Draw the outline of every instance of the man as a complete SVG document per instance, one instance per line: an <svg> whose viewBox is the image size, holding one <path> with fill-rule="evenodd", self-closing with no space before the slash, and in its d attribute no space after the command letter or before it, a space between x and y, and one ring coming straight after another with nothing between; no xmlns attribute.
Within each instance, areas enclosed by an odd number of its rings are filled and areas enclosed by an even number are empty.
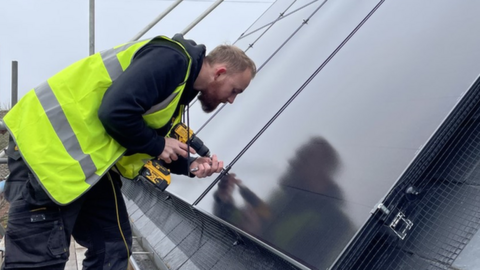
<svg viewBox="0 0 480 270"><path fill-rule="evenodd" d="M133 180L146 158L157 157L165 162L173 173L202 177L206 177L221 171L223 164L214 154L211 158L189 158L195 151L180 141L165 137L173 125L180 121L184 106L189 104L197 95L205 112L212 112L221 103L233 103L237 95L245 90L256 73L256 66L240 49L222 44L205 56L206 48L176 34L172 39L160 36L150 40L124 44L76 62L26 94L5 117L4 121L11 135L8 151L10 175L7 182L5 194L10 203L10 208L6 241L5 269L63 269L68 258L70 236L88 249L83 265L85 269L126 269L131 250L131 232L124 202L120 192L120 175Z"/></svg>

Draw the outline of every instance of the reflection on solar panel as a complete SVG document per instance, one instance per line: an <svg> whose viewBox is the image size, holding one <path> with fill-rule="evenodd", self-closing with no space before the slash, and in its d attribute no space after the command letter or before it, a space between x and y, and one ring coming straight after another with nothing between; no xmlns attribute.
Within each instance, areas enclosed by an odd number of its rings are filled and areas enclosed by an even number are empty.
<svg viewBox="0 0 480 270"><path fill-rule="evenodd" d="M480 17L475 12L480 6L480 2L436 1L434 6L428 1L405 0L327 1L277 0L235 43L257 62L259 72L247 91L238 98L233 106L225 106L210 118L193 123L203 141L228 164L228 172L203 180L175 176L166 193L160 193L138 183L125 181L123 189L137 235L145 237L145 247L172 269L474 269L466 263L476 258L468 251L480 225L480 165L480 63L478 59ZM192 104L190 114L200 114L199 104Z"/></svg>

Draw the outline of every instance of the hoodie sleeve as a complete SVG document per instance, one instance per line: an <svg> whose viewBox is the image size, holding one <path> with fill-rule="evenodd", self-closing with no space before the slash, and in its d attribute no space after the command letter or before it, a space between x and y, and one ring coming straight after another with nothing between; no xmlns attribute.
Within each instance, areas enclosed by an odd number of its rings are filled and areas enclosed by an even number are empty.
<svg viewBox="0 0 480 270"><path fill-rule="evenodd" d="M155 130L147 126L142 117L145 112L168 97L184 79L188 66L188 61L185 55L173 48L154 44L150 44L141 49L135 56L130 65L106 91L98 112L99 117L108 134L114 138L119 144L126 148L128 153L144 153L154 156L160 155L165 145L165 140L163 136L159 136Z"/></svg>

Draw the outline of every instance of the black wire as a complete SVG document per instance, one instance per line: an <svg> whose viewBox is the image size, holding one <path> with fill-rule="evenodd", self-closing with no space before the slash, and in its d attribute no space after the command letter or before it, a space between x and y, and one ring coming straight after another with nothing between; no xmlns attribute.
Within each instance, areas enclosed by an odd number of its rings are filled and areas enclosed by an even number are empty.
<svg viewBox="0 0 480 270"><path fill-rule="evenodd" d="M282 18L284 14L289 8L295 4L296 0L295 0L286 8L284 12L280 13L278 17L275 20L275 21L270 24L265 31L258 36L253 42L252 44L249 44L248 48L244 51L246 52L251 48L253 47L253 43L254 45L260 38L264 36L269 29L273 27L276 23L277 22Z"/></svg>
<svg viewBox="0 0 480 270"><path fill-rule="evenodd" d="M203 237L205 227L205 223L202 216L190 205L190 209L193 214L200 222L200 234L199 243L201 246L201 244ZM190 140L190 132L189 111L189 104L187 104L186 107L186 112L187 132L187 142L191 141ZM187 143L188 156L187 163L187 170L189 177L190 175L190 148L190 143Z"/></svg>
<svg viewBox="0 0 480 270"><path fill-rule="evenodd" d="M319 1L320 0L314 0L290 12L285 14L285 13L291 6L288 7L284 12L280 14L281 16L273 21L266 24L250 32L241 34L241 36L237 39L240 40L255 33L268 26L275 23L280 20L284 19L289 16L312 4Z"/></svg>
<svg viewBox="0 0 480 270"><path fill-rule="evenodd" d="M190 139L190 130L189 113L189 104L186 104L186 112L187 118L186 116L187 122L187 156L187 170L189 177L190 175Z"/></svg>

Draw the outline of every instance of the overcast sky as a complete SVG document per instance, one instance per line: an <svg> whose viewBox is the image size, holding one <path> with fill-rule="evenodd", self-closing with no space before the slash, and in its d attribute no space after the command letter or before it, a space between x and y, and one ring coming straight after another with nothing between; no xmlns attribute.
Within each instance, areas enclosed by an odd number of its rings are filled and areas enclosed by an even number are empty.
<svg viewBox="0 0 480 270"><path fill-rule="evenodd" d="M0 108L10 107L11 95L11 71L12 61L18 61L19 71L19 99L29 90L70 64L89 55L89 0L0 0ZM175 1L141 0L97 0L95 4L95 52L101 51L130 40ZM258 1L226 1L216 8L208 17L187 33L186 37L207 45L207 50L221 43L232 43L272 4L274 0L262 0ZM170 36L181 31L211 5L215 1L184 1L142 37L146 38L156 35L165 35Z"/></svg>

